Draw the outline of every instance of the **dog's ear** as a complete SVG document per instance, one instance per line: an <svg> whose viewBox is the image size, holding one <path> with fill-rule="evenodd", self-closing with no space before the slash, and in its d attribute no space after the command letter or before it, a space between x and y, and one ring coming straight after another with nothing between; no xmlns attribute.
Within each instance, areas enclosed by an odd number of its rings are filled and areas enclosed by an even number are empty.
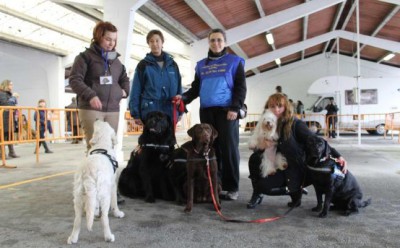
<svg viewBox="0 0 400 248"><path fill-rule="evenodd" d="M323 139L321 140L323 140L324 150L324 154L322 154L326 157L329 156L331 152L331 148L327 141Z"/></svg>
<svg viewBox="0 0 400 248"><path fill-rule="evenodd" d="M195 130L198 125L199 125L201 124L196 124L190 128L187 132L188 135L193 138L195 134Z"/></svg>
<svg viewBox="0 0 400 248"><path fill-rule="evenodd" d="M214 141L218 136L218 132L212 125L208 125L211 127L212 131L212 142L214 142Z"/></svg>

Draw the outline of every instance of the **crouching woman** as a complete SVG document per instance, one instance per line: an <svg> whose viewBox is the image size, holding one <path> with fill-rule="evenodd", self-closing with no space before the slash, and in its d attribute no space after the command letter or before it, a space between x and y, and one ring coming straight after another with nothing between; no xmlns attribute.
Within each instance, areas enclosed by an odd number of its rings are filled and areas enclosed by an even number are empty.
<svg viewBox="0 0 400 248"><path fill-rule="evenodd" d="M255 150L249 159L249 169L251 182L253 189L253 193L251 198L247 204L247 208L252 209L261 203L263 199L263 195L289 195L292 201L288 203L288 207L297 207L301 205L301 200L302 194L307 192L302 188L309 185L308 181L306 178L305 153L304 147L309 136L314 135L308 128L305 123L293 116L293 110L286 96L280 93L277 93L270 96L265 105L265 109L270 109L278 119L277 131L279 132L279 139L277 143L277 152L279 152L286 158L288 165L287 169L283 170L277 170L275 174L265 177L261 177L260 165L262 161L263 150ZM346 166L346 162L341 156L338 160L342 160L344 165L344 171ZM274 145L272 142L266 146Z"/></svg>

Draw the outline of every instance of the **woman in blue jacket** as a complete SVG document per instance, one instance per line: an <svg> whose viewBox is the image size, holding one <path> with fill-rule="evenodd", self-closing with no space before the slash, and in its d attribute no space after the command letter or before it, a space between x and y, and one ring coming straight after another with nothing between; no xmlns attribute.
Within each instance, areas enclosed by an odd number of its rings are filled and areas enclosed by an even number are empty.
<svg viewBox="0 0 400 248"><path fill-rule="evenodd" d="M208 36L209 47L208 56L197 63L195 74L195 78L190 89L183 94L182 99L185 104L188 104L198 97L200 98L200 122L210 124L218 131L218 137L214 143L218 160L219 172L222 184L222 190L227 192L222 197L228 200L238 200L239 180L240 176L239 171L240 156L239 151L239 122L238 117L240 109L243 107L247 92L246 81L244 66L245 61L241 57L227 53L226 42L226 36L224 31L220 29L212 29Z"/></svg>
<svg viewBox="0 0 400 248"><path fill-rule="evenodd" d="M151 30L147 35L146 40L151 50L144 59L140 61L136 69L131 90L129 103L130 113L137 124L142 124L145 122L147 114L154 111L161 111L168 115L172 121L174 116L173 111L173 102L174 97L182 94L181 78L178 66L171 55L162 50L164 39L162 32L158 30ZM178 120L174 120L175 124ZM178 116L178 111L175 116Z"/></svg>

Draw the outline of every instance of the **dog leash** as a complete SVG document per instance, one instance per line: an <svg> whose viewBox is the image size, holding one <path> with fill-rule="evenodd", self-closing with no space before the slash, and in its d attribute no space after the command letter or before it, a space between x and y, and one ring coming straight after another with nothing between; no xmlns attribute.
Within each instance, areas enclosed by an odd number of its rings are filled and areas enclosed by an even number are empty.
<svg viewBox="0 0 400 248"><path fill-rule="evenodd" d="M283 215L274 217L257 219L253 220L244 220L232 219L224 216L218 207L216 201L214 193L213 188L211 177L209 162L208 154L205 154L206 163L208 179L209 182L211 195L214 207L216 211L221 218L222 219L227 222L240 223L262 223L271 222L275 221L284 217L291 212L294 208L294 206L287 210Z"/></svg>
<svg viewBox="0 0 400 248"><path fill-rule="evenodd" d="M114 173L115 173L118 167L118 162L112 158L112 156L107 153L107 150L103 149L98 148L100 149L95 149L90 152L90 155L96 154L100 154L104 155L108 157L113 167Z"/></svg>
<svg viewBox="0 0 400 248"><path fill-rule="evenodd" d="M175 97L172 98L173 110L173 120L174 134L176 131L177 119L177 115L175 110L177 110L181 113L183 113L185 111L185 107L184 103L182 99L178 99ZM178 109L177 107L178 105Z"/></svg>

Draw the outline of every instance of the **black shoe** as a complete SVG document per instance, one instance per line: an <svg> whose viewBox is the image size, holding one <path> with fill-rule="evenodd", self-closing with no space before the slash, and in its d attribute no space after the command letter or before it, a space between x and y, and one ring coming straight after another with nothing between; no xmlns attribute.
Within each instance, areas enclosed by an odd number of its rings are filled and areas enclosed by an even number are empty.
<svg viewBox="0 0 400 248"><path fill-rule="evenodd" d="M45 153L52 153L54 152L50 150L46 150Z"/></svg>
<svg viewBox="0 0 400 248"><path fill-rule="evenodd" d="M250 200L247 204L247 208L249 209L253 209L258 205L262 203L263 198L263 194L253 193L253 194Z"/></svg>

